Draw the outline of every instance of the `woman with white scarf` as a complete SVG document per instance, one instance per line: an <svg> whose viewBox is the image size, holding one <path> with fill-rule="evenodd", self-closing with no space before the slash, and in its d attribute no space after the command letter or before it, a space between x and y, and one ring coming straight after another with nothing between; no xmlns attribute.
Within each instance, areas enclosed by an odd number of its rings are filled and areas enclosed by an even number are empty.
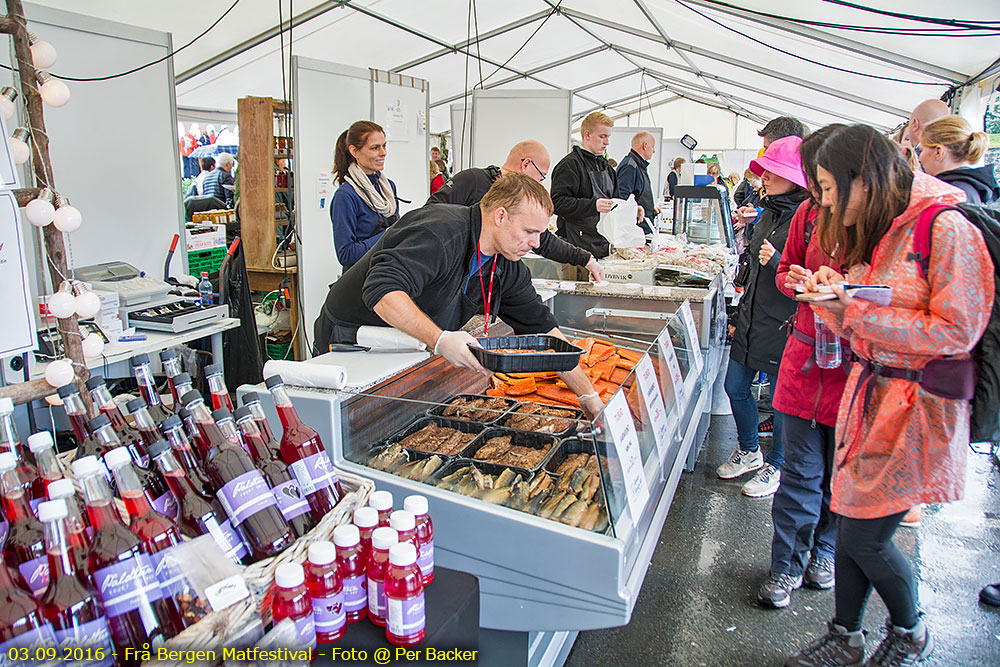
<svg viewBox="0 0 1000 667"><path fill-rule="evenodd" d="M382 173L387 151L386 135L382 127L371 121L357 121L340 135L335 145L334 166L337 181L341 184L334 194L330 208L336 254L344 269L357 262L378 240L384 231L399 218L395 184Z"/></svg>

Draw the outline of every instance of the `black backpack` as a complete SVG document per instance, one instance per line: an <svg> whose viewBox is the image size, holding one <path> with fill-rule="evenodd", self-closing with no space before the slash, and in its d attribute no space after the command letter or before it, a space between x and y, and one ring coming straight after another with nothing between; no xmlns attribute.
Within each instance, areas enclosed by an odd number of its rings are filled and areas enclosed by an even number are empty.
<svg viewBox="0 0 1000 667"><path fill-rule="evenodd" d="M945 211L957 211L970 221L982 234L994 266L994 296L992 312L984 334L971 353L979 370L971 404L970 442L1000 442L1000 211L969 204L950 205L931 205L920 214L913 234L913 252L908 255L908 259L916 261L922 277L926 279L929 271L933 222L939 214Z"/></svg>

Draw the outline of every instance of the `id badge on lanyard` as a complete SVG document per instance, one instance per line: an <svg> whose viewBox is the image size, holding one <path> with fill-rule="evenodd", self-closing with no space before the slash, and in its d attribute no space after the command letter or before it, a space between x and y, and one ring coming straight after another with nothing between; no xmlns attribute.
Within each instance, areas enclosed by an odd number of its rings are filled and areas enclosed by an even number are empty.
<svg viewBox="0 0 1000 667"><path fill-rule="evenodd" d="M490 274L488 290L485 285L482 274L482 255L478 242L477 245L477 256L479 277L483 301L485 308L485 318L484 323L483 336L487 338L490 317L492 294L497 259L494 255Z"/></svg>

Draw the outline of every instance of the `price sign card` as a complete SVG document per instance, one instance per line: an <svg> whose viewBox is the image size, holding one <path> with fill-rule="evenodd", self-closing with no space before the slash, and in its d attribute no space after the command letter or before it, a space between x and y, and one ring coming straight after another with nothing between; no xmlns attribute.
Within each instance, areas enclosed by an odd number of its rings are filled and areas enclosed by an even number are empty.
<svg viewBox="0 0 1000 667"><path fill-rule="evenodd" d="M645 477L637 433L624 392L617 392L608 403L604 411L606 422L616 449L623 474L627 500L633 523L637 526L650 494Z"/></svg>
<svg viewBox="0 0 1000 667"><path fill-rule="evenodd" d="M692 359L697 372L701 371L703 365L702 352L700 345L700 339L693 316L689 301L685 301L678 311L687 330Z"/></svg>
<svg viewBox="0 0 1000 667"><path fill-rule="evenodd" d="M654 435L661 460L666 457L670 442L670 426L655 370L651 358L645 353L635 367L637 381L651 421Z"/></svg>
<svg viewBox="0 0 1000 667"><path fill-rule="evenodd" d="M678 412L682 412L684 404L686 406L686 398L683 378L672 342L671 342L668 329L665 328L658 337L658 342L661 358L665 360L668 370L676 394Z"/></svg>

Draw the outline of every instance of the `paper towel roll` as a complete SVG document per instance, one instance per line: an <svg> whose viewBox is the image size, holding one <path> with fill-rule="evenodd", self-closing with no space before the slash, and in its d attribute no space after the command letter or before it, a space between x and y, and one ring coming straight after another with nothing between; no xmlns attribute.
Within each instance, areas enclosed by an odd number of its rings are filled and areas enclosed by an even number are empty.
<svg viewBox="0 0 1000 667"><path fill-rule="evenodd" d="M264 378L279 374L286 384L312 387L334 389L341 389L345 387L347 380L347 371L343 366L282 360L269 360L264 364L263 373Z"/></svg>
<svg viewBox="0 0 1000 667"><path fill-rule="evenodd" d="M393 350L406 351L411 350L422 351L426 350L426 345L415 338L397 329L390 327L363 326L358 329L357 336L357 345L378 350Z"/></svg>

